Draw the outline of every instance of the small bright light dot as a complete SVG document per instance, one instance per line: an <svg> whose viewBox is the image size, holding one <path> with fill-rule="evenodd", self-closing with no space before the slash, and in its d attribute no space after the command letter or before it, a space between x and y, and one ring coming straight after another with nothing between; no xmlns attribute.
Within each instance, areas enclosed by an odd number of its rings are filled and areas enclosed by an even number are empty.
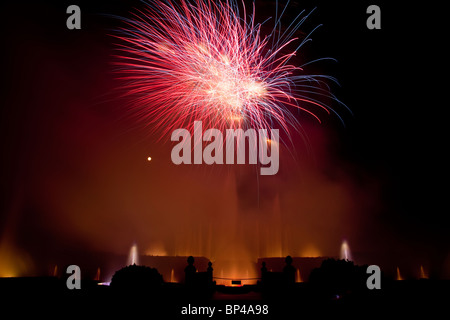
<svg viewBox="0 0 450 320"><path fill-rule="evenodd" d="M153 159L150 157L148 157L147 160L150 161Z"/></svg>

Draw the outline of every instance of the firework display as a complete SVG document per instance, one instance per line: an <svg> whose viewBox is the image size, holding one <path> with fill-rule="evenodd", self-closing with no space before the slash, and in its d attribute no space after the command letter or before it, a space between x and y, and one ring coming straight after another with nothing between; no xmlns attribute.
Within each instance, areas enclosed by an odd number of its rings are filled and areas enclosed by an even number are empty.
<svg viewBox="0 0 450 320"><path fill-rule="evenodd" d="M132 111L136 119L152 124L165 135L172 130L197 120L202 121L208 127L222 128L237 127L265 129L278 125L287 133L299 123L293 112L296 108L321 121L315 113L316 109L322 109L329 113L331 109L322 101L324 96L333 98L324 79L335 80L327 75L310 75L304 72L303 67L292 63L292 58L300 53L300 49L309 39L309 35L299 38L298 30L310 13L301 12L287 29L282 27L280 17L274 17L273 27L267 35L263 33L261 24L255 22L255 7L249 16L243 3L241 8L237 1L231 0L216 2L209 0L183 0L177 4L171 1L158 0L137 11L132 18L123 20L125 25L116 36L119 41L117 59L118 72L124 80L124 89L133 98Z"/></svg>
<svg viewBox="0 0 450 320"><path fill-rule="evenodd" d="M421 310L431 319L445 316L450 295L450 257L445 176L448 165L445 155L445 117L435 117L446 105L438 100L433 71L441 71L442 33L433 7L392 1L248 0L176 0L1 1L2 74L0 118L1 171L0 232L0 318L80 317L114 319L120 314L151 319L325 319L343 315L347 317L416 318Z"/></svg>

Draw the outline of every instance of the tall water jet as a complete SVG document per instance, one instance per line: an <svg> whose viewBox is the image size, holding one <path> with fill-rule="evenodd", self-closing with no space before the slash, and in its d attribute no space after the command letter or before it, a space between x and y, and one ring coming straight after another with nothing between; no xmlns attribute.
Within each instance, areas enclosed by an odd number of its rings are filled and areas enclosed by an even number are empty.
<svg viewBox="0 0 450 320"><path fill-rule="evenodd" d="M303 282L303 280L301 276L299 268L297 268L296 273L296 282Z"/></svg>
<svg viewBox="0 0 450 320"><path fill-rule="evenodd" d="M53 271L53 277L57 277L58 275L58 267L59 266L55 265Z"/></svg>
<svg viewBox="0 0 450 320"><path fill-rule="evenodd" d="M94 278L94 281L100 281L100 267L98 267L97 270L96 274Z"/></svg>
<svg viewBox="0 0 450 320"><path fill-rule="evenodd" d="M341 247L340 258L341 259L345 260L352 261L352 258L349 246L347 242L347 241L344 240L342 243Z"/></svg>
<svg viewBox="0 0 450 320"><path fill-rule="evenodd" d="M175 280L174 269L173 267L171 270L170 282L177 282Z"/></svg>
<svg viewBox="0 0 450 320"><path fill-rule="evenodd" d="M397 281L401 281L404 280L400 273L399 267L397 267L396 272L396 279Z"/></svg>
<svg viewBox="0 0 450 320"><path fill-rule="evenodd" d="M134 265L134 264L138 265L139 263L138 258L138 254L137 245L135 244L131 247L128 259L128 265Z"/></svg>
<svg viewBox="0 0 450 320"><path fill-rule="evenodd" d="M428 275L426 274L424 270L423 265L421 265L420 268L420 279L428 279Z"/></svg>

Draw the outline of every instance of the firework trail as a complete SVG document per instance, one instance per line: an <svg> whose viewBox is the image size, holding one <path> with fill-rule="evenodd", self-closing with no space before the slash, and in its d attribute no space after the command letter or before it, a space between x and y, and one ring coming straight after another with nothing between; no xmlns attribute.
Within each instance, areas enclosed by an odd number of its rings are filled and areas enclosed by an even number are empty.
<svg viewBox="0 0 450 320"><path fill-rule="evenodd" d="M301 66L295 66L289 62L304 43L309 40L309 35L302 40L292 37L309 14L300 13L286 30L282 31L280 19L288 5L286 5L279 18L277 10L273 29L266 37L261 34L261 24L255 23L255 6L248 17L244 5L242 15L235 0L216 2L212 0L182 0L176 3L171 0L156 0L135 13L131 19L124 19L125 26L121 28L115 37L120 40L116 64L123 80L126 94L133 97L132 106L134 116L162 131L163 136L175 129L200 120L204 127L270 129L275 123L289 134L290 128L296 128L299 124L291 110L302 110L320 121L314 111L322 109L329 113L332 109L319 101L325 97L335 99L324 80L334 78L323 75L305 75ZM318 97L308 98L304 93ZM294 44L295 50L287 50Z"/></svg>

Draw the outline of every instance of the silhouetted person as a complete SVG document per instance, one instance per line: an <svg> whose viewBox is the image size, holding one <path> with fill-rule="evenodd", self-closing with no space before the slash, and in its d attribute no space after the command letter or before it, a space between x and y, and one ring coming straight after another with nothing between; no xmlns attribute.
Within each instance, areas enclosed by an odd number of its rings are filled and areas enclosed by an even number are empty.
<svg viewBox="0 0 450 320"><path fill-rule="evenodd" d="M286 284L291 284L295 283L295 278L296 268L293 266L292 265L293 260L291 256L288 255L285 259L286 266L283 269L283 277Z"/></svg>
<svg viewBox="0 0 450 320"><path fill-rule="evenodd" d="M207 272L208 278L208 282L210 285L213 281L213 271L212 264L209 260L208 265Z"/></svg>
<svg viewBox="0 0 450 320"><path fill-rule="evenodd" d="M194 260L193 256L189 256L187 260L188 264L184 270L185 272L185 282L187 285L191 285L193 284L196 271L196 269L194 265Z"/></svg>
<svg viewBox="0 0 450 320"><path fill-rule="evenodd" d="M263 282L265 277L266 277L267 273L267 271L266 262L263 261L262 263L261 272L261 278Z"/></svg>

